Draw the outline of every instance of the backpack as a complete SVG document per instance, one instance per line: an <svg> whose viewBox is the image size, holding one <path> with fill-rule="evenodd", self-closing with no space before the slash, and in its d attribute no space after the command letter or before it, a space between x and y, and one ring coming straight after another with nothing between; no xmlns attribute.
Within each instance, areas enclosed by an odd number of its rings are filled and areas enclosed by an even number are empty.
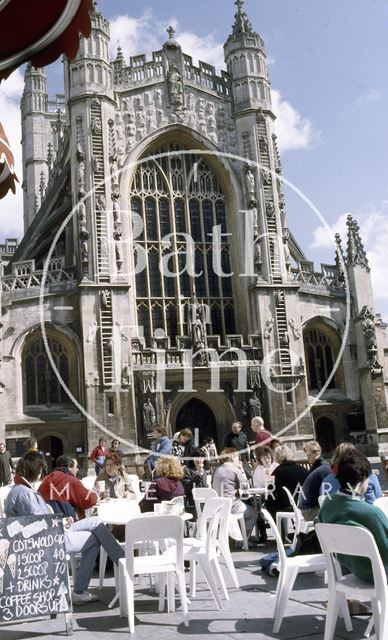
<svg viewBox="0 0 388 640"><path fill-rule="evenodd" d="M315 529L313 529L306 533L300 532L297 536L297 540L294 555L306 555L313 554L322 553L322 550Z"/></svg>
<svg viewBox="0 0 388 640"><path fill-rule="evenodd" d="M279 556L278 551L265 554L259 559L259 564L262 570L268 575L273 576L278 575L279 571L277 565L279 561ZM292 548L285 549L286 557L294 556L294 552Z"/></svg>

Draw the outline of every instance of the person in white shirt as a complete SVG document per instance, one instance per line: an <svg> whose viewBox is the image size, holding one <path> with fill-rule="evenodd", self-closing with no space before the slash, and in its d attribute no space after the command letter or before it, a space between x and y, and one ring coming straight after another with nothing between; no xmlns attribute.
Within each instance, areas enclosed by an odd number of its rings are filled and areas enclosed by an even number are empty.
<svg viewBox="0 0 388 640"><path fill-rule="evenodd" d="M278 466L278 463L274 461L273 452L271 448L267 446L263 446L258 448L256 452L256 456L258 461L258 465L254 471L253 480L253 487L261 488L265 488L267 484L271 482L273 474L274 469Z"/></svg>

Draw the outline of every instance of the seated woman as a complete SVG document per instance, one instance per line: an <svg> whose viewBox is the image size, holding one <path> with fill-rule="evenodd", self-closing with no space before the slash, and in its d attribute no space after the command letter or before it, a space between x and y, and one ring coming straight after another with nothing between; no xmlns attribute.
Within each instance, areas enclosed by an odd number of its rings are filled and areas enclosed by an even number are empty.
<svg viewBox="0 0 388 640"><path fill-rule="evenodd" d="M98 486L98 481L105 481L105 490L110 498L121 498L136 499L136 487L134 482L127 475L121 461L119 454L114 452L110 452L105 459L103 468L96 479L95 485L96 491Z"/></svg>
<svg viewBox="0 0 388 640"><path fill-rule="evenodd" d="M274 454L271 448L267 446L262 446L257 449L256 454L258 465L254 471L253 480L253 487L261 488L265 488L268 483L273 480L273 472L278 465L278 463L274 461Z"/></svg>
<svg viewBox="0 0 388 640"><path fill-rule="evenodd" d="M224 449L219 456L222 463L215 471L213 478L213 487L217 492L219 496L232 498L232 502L231 513L236 514L243 513L248 540L256 521L257 515L257 511L251 504L244 502L240 499L241 494L248 488L249 484L240 467L241 462L239 452L234 448L230 447Z"/></svg>
<svg viewBox="0 0 388 640"><path fill-rule="evenodd" d="M169 501L173 498L186 495L181 481L184 475L184 470L180 461L173 456L166 456L157 460L156 467L156 471L157 479L152 482L145 497L140 501L139 506L142 512L146 512L153 511L154 504L165 500Z"/></svg>
<svg viewBox="0 0 388 640"><path fill-rule="evenodd" d="M72 595L72 604L81 604L99 600L96 596L87 591L97 556L101 544L115 565L124 556L124 552L105 525L96 516L75 522L70 518L64 518L64 535L66 552L71 554L80 553L81 557L74 583L74 591ZM16 466L15 483L5 501L4 510L7 517L26 515L39 515L52 513L44 499L33 487L33 483L39 480L45 467L45 461L42 455L37 451L32 450L23 455Z"/></svg>
<svg viewBox="0 0 388 640"><path fill-rule="evenodd" d="M294 497L304 482L308 474L306 469L294 462L294 452L286 445L281 445L275 449L274 456L279 465L273 471L274 483L273 490L269 492L266 507L275 520L277 511L293 511L289 499L282 487L286 487ZM285 521L283 518L282 525L282 532L285 533Z"/></svg>
<svg viewBox="0 0 388 640"><path fill-rule="evenodd" d="M357 450L354 444L347 442L343 442L336 447L331 462L331 471L324 479L321 485L320 491L320 495L330 495L336 493L340 490L340 484L337 477L338 463L343 455L349 452ZM368 480L367 488L363 497L364 501L372 505L376 499L382 496L382 490L377 475L371 471Z"/></svg>

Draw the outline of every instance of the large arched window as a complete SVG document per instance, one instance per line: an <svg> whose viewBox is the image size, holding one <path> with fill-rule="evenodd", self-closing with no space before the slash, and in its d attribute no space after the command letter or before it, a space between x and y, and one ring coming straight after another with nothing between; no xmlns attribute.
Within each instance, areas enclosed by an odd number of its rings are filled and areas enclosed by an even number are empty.
<svg viewBox="0 0 388 640"><path fill-rule="evenodd" d="M26 341L22 354L23 385L25 406L50 406L54 404L67 404L71 402L68 395L61 384L49 361L40 331L36 333ZM48 337L50 352L60 376L67 387L71 386L71 392L76 394L75 388L77 376L74 377L74 357L72 351L67 344L68 340L61 341L55 337Z"/></svg>
<svg viewBox="0 0 388 640"><path fill-rule="evenodd" d="M213 170L206 160L197 154L178 153L185 148L177 144L169 144L152 153L155 158L140 163L133 180L130 196L131 211L137 222L142 222L142 232L137 234L135 258L140 265L139 252L146 266L136 275L136 299L139 326L143 326L144 336L148 345L156 330L161 330L173 340L178 335L188 335L186 306L193 297L209 307L207 333L220 336L223 341L226 335L235 333L234 305L231 276L222 276L230 273L230 246L227 231L227 214L225 197ZM217 226L222 235L218 252L213 251L214 231ZM187 270L189 260L187 237L192 239L191 274ZM219 256L217 265L215 259L216 252Z"/></svg>
<svg viewBox="0 0 388 640"><path fill-rule="evenodd" d="M338 334L331 328L318 323L308 326L304 331L304 343L307 367L308 381L309 389L318 391L323 387L332 371L338 354L340 340ZM335 372L328 385L328 389L340 388L341 368Z"/></svg>

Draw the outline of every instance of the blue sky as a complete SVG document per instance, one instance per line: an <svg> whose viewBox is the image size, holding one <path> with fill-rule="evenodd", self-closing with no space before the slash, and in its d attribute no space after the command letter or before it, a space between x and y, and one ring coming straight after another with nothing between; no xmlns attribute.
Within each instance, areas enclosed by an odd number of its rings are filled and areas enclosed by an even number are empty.
<svg viewBox="0 0 388 640"><path fill-rule="evenodd" d="M246 0L245 9L254 27L265 40L275 108L279 116L279 134L284 175L312 200L334 232L344 233L344 223L347 212L357 216L372 268L376 308L388 321L388 288L386 284L386 248L388 244L388 199L387 176L388 118L387 41L388 3L384 0ZM166 38L165 28L172 23L177 27L176 35L186 53L220 66L222 62L222 45L230 32L236 8L232 0L109 0L100 0L97 5L112 23L112 53L119 41L125 57L157 48ZM320 262L332 262L333 249L321 223L299 198L287 191L287 206L289 225L308 256L319 266ZM16 71L0 90L0 117L4 122L14 147L20 143L18 103L22 90L22 75ZM6 235L21 234L21 200L8 195L0 204L0 241ZM60 91L61 63L48 70L50 95Z"/></svg>

